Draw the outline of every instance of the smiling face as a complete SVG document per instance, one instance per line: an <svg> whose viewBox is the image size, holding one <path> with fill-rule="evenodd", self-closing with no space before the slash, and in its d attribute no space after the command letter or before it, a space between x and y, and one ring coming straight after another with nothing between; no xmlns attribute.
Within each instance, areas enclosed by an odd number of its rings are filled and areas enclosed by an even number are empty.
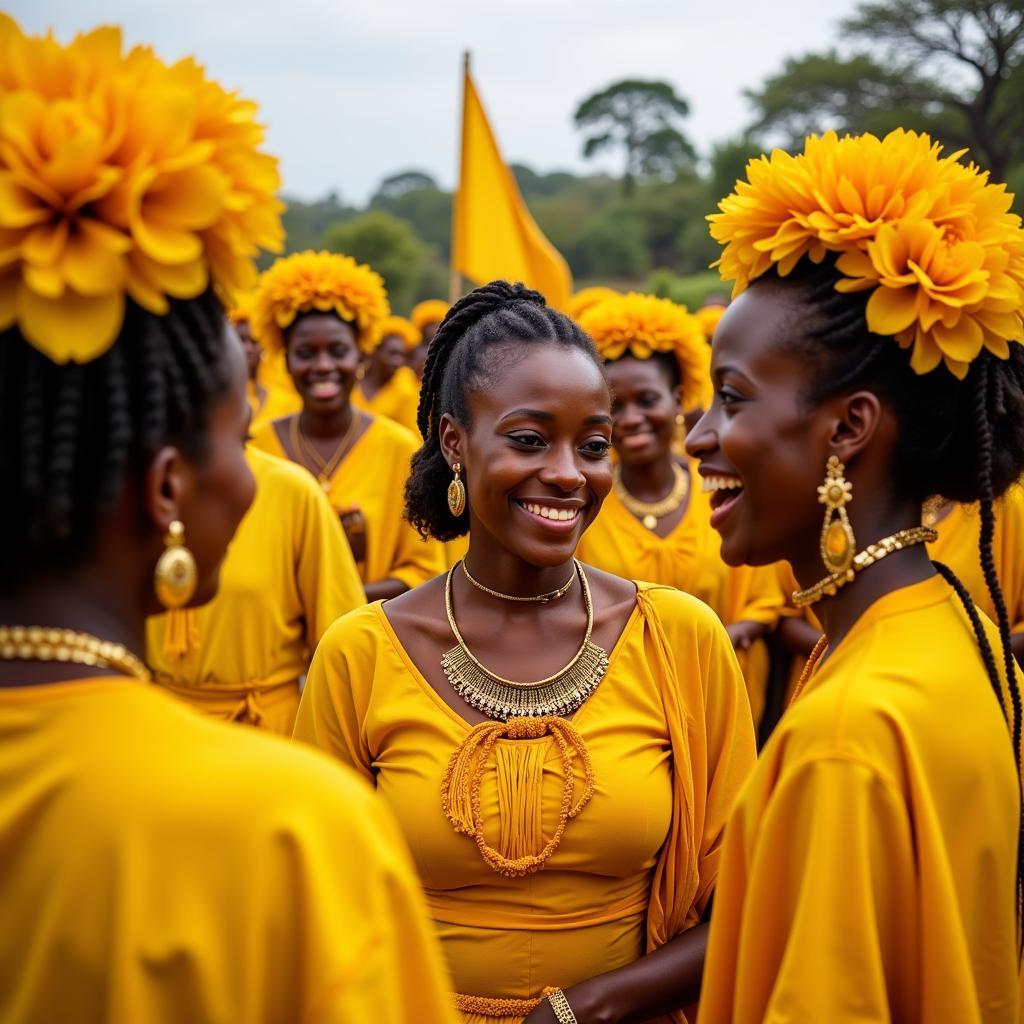
<svg viewBox="0 0 1024 1024"><path fill-rule="evenodd" d="M716 394L711 407L687 437L687 452L698 459L706 491L711 489L712 525L721 535L723 559L730 565L762 565L785 559L801 565L815 558L824 510L817 500L817 488L823 478L835 419L827 403L814 408L805 400L816 368L793 352L786 342L793 338L808 314L796 290L769 280L754 284L731 305L716 330L711 369Z"/></svg>
<svg viewBox="0 0 1024 1024"><path fill-rule="evenodd" d="M671 457L671 446L674 438L676 417L679 413L678 388L674 388L659 364L653 359L642 360L627 356L607 365L606 370L613 396L612 409L614 425L613 442L622 465L641 467Z"/></svg>
<svg viewBox="0 0 1024 1024"><path fill-rule="evenodd" d="M389 380L399 368L407 364L407 353L403 339L396 335L390 335L382 340L373 356L374 369L378 371L379 378L385 381Z"/></svg>
<svg viewBox="0 0 1024 1024"><path fill-rule="evenodd" d="M355 332L351 325L328 313L304 314L291 329L287 337L287 366L306 410L320 415L338 412L347 406L359 366L361 357Z"/></svg>
<svg viewBox="0 0 1024 1024"><path fill-rule="evenodd" d="M468 494L472 538L487 535L494 543L532 565L543 567L560 565L572 557L583 531L591 524L611 487L612 476L609 455L611 432L610 396L602 371L584 351L555 344L530 344L510 360L511 348L489 351L488 359L505 360L500 371L469 395L470 427L449 426L444 433L457 438L458 450L445 452L450 461L462 461Z"/></svg>

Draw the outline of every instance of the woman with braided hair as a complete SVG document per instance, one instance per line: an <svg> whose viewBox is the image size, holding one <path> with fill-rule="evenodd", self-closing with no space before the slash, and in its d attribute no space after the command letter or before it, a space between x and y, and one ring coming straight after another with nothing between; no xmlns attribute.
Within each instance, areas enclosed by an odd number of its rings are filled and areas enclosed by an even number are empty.
<svg viewBox="0 0 1024 1024"><path fill-rule="evenodd" d="M813 607L824 629L788 709L766 746L728 826L702 996L702 1017L708 1022L817 1021L1017 1022L1021 911L1021 675L1013 657L1008 617L992 554L994 502L1024 473L1024 233L1004 189L924 136L898 130L885 137L811 137L796 158L778 151L748 164L748 177L711 218L713 235L726 246L719 265L738 295L717 327L712 358L715 402L687 439L707 486L724 558L733 565L790 561L799 586L794 603ZM998 620L995 625L977 610L962 581L926 551L936 532L921 524L922 503L932 495L978 505L981 524L978 557Z"/></svg>
<svg viewBox="0 0 1024 1024"><path fill-rule="evenodd" d="M425 369L418 423L425 441L415 456L406 495L406 515L424 534L444 540L469 532L468 554L449 573L395 599L351 612L334 624L316 649L294 732L362 772L395 811L410 841L466 1024L664 1020L697 998L722 822L754 761L753 732L738 666L723 626L705 605L669 587L631 583L575 561L573 552L610 489L610 397L600 358L582 329L531 290L499 281L473 291L453 305L435 337Z"/></svg>
<svg viewBox="0 0 1024 1024"><path fill-rule="evenodd" d="M382 278L368 267L343 254L306 251L279 259L263 274L255 302L254 325L257 338L273 351L285 350L287 367L302 401L302 411L267 424L253 434L253 446L301 465L317 478L342 522L369 601L394 597L443 571L442 547L434 541L422 539L402 517L402 495L417 437L390 419L360 410L351 399L364 355L375 348L390 311Z"/></svg>
<svg viewBox="0 0 1024 1024"><path fill-rule="evenodd" d="M189 608L213 598L227 545L254 498L244 446L249 420L243 352L221 305L254 277L253 253L281 243L276 162L258 150L263 134L252 104L218 86L192 61L167 66L146 47L123 52L119 30L101 27L63 46L51 36L29 36L0 14L0 175L8 184L0 199L8 261L0 278L0 466L7 489L0 522L0 1020L30 1024L64 1021L155 1024L308 1021L446 1022L450 1013L418 886L389 814L352 774L287 742L205 718L152 685L143 657L146 616L165 608Z"/></svg>

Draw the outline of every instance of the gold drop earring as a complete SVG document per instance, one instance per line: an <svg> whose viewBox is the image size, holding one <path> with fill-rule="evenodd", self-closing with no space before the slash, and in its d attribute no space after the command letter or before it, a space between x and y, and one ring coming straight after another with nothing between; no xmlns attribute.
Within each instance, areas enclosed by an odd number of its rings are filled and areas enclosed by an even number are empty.
<svg viewBox="0 0 1024 1024"><path fill-rule="evenodd" d="M185 545L185 535L183 523L179 520L173 520L164 539L165 551L161 554L154 571L154 588L157 598L163 607L170 610L180 608L186 605L194 595L197 584L197 569L195 559L191 551Z"/></svg>
<svg viewBox="0 0 1024 1024"><path fill-rule="evenodd" d="M466 501L466 492L465 487L460 477L461 463L456 461L452 467L453 479L449 484L447 492L447 501L450 512L453 517L457 518L465 511Z"/></svg>
<svg viewBox="0 0 1024 1024"><path fill-rule="evenodd" d="M825 483L818 487L818 501L826 507L820 542L820 550L823 563L829 573L844 573L851 567L856 551L856 541L845 507L852 499L852 484L844 477L845 467L835 454L828 458Z"/></svg>

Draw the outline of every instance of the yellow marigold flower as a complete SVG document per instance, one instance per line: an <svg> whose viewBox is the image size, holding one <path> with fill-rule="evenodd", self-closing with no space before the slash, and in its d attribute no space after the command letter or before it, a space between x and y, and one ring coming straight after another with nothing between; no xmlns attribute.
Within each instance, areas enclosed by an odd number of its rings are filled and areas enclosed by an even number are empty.
<svg viewBox="0 0 1024 1024"><path fill-rule="evenodd" d="M417 304L411 312L410 318L414 326L421 332L430 324L439 324L447 313L450 305L441 299L428 299Z"/></svg>
<svg viewBox="0 0 1024 1024"><path fill-rule="evenodd" d="M880 140L871 134L840 139L833 132L807 138L803 153L793 156L778 151L749 163L748 176L709 218L712 236L726 246L717 264L724 279L734 280L734 296L773 265L785 277L804 255L819 263L829 251L838 253L839 291L872 290L866 310L868 329L911 349L911 367L922 374L943 364L959 378L965 377L970 363L984 348L1002 359L1009 356L1009 342L1024 342L1024 234L1019 217L1010 212L1013 198L1003 185L993 185L977 166L960 164L961 151L942 158L942 147L925 135L898 129Z"/></svg>
<svg viewBox="0 0 1024 1024"><path fill-rule="evenodd" d="M379 340L383 341L386 337L395 336L401 338L407 351L411 351L419 345L422 339L421 333L409 319L395 315L386 318L382 323L379 334Z"/></svg>
<svg viewBox="0 0 1024 1024"><path fill-rule="evenodd" d="M708 342L712 339L718 324L728 307L720 305L707 305L695 311L694 315L701 327Z"/></svg>
<svg viewBox="0 0 1024 1024"><path fill-rule="evenodd" d="M254 259L260 249L279 250L283 240L277 161L262 153L263 129L255 120L256 107L208 79L201 67L189 59L169 67L142 46L124 53L119 28L101 27L62 46L53 36L26 36L12 19L0 13L0 330L16 325L27 340L56 362L88 362L107 350L121 328L126 294L152 314L167 313L169 297L193 299L212 283L226 304L255 283Z"/></svg>
<svg viewBox="0 0 1024 1024"><path fill-rule="evenodd" d="M570 298L566 310L569 316L578 322L586 310L598 303L618 297L620 293L610 288L602 286L593 286L576 291Z"/></svg>
<svg viewBox="0 0 1024 1024"><path fill-rule="evenodd" d="M699 323L686 307L655 296L629 292L593 305L581 316L580 325L593 340L601 357L608 363L629 355L642 360L650 358L656 351L675 355L680 368L683 398L682 403L685 412L698 407L706 408L710 401L710 351Z"/></svg>
<svg viewBox="0 0 1024 1024"><path fill-rule="evenodd" d="M255 306L256 292L254 291L242 295L235 304L228 312L228 319L232 324L247 323L252 320Z"/></svg>
<svg viewBox="0 0 1024 1024"><path fill-rule="evenodd" d="M361 349L371 352L379 340L381 328L390 311L383 279L367 265L357 263L351 256L327 252L304 251L279 259L261 276L250 326L256 338L267 348L278 350L284 347L283 333L301 313L313 311L333 312L342 320L353 324Z"/></svg>

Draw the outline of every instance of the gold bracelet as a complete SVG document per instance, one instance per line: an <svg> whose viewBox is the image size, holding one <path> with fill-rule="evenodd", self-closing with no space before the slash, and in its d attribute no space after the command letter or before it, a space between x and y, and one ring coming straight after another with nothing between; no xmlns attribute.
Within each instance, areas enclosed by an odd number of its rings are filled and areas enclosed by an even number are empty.
<svg viewBox="0 0 1024 1024"><path fill-rule="evenodd" d="M570 1005L561 989L555 989L547 997L559 1024L578 1024L577 1020Z"/></svg>

